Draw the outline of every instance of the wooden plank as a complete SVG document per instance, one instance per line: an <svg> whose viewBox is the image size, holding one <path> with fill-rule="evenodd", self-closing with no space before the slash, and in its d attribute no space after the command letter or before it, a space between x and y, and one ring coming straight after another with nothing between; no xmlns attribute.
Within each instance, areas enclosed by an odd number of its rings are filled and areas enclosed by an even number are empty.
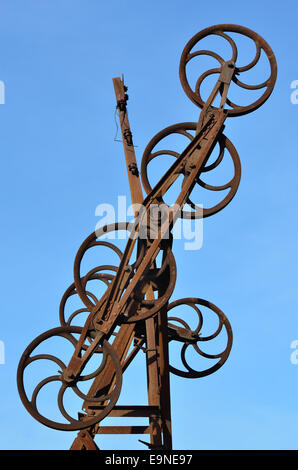
<svg viewBox="0 0 298 470"><path fill-rule="evenodd" d="M150 434L150 426L102 426L97 430L97 434Z"/></svg>
<svg viewBox="0 0 298 470"><path fill-rule="evenodd" d="M160 410L158 406L149 406L137 405L133 406L129 405L125 405L121 406L115 406L109 414L109 417L156 417L160 416ZM105 406L94 405L89 407L90 410L100 410L105 408Z"/></svg>

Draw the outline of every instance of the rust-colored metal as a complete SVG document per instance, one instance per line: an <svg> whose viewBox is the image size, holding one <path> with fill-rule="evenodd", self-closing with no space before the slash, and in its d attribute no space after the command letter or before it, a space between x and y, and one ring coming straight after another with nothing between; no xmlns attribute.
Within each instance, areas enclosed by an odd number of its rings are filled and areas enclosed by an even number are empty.
<svg viewBox="0 0 298 470"><path fill-rule="evenodd" d="M151 449L172 449L170 383L169 372L184 378L199 378L215 372L227 361L232 345L232 331L229 321L222 311L211 302L195 297L185 298L168 303L175 287L177 268L172 250L174 225L180 217L196 219L213 215L230 203L238 189L241 173L240 159L234 146L223 133L227 117L240 116L254 111L268 99L274 87L277 71L276 61L270 46L256 33L242 26L224 24L207 28L195 35L187 44L182 53L179 71L182 87L193 103L202 108L197 122L184 122L167 127L150 140L144 152L139 173L127 111L127 87L119 77L113 79L127 171L135 218L132 223L116 223L101 227L87 237L79 249L74 262L74 281L63 295L59 310L60 326L42 334L27 347L20 360L17 379L20 396L25 407L32 416L43 424L58 430L79 431L71 449L98 450L94 437L104 434L149 434L150 442L141 441ZM123 373L132 363L138 351L144 351L146 359L148 404L142 406L118 405ZM186 68L193 59L200 60L206 55L217 61L218 66L203 73L192 88ZM241 80L244 74L258 64L261 55L268 60L270 76L257 85L250 85ZM235 172L226 184L216 185L205 182L206 175L221 165L229 157ZM173 163L155 185L151 185L148 168L153 159L164 156L174 157ZM239 66L236 39L240 34L255 43L255 58L246 65ZM195 187L224 194L219 202L203 209L190 198ZM54 372L42 367L44 376L30 392L25 383L25 376L32 365L45 361L54 366ZM200 41L210 38L219 38L229 44L231 54L224 58L216 51L196 48ZM232 84L250 92L260 91L260 97L252 96L251 105L236 105L232 99ZM93 267L86 272L86 259L103 247L113 257L113 261ZM104 418L113 416L125 418L142 417L148 421L141 426L128 425L108 426L102 424ZM47 398L45 408L40 397L49 384L58 384L56 412L51 415L53 407ZM181 135L185 140L185 147L179 152L174 148L160 150L162 144L172 135ZM226 335L219 352L210 354L203 350L204 343L214 340L222 334ZM219 77L205 102L200 91L205 79L214 75ZM168 191L182 175L182 184L174 203L170 206L165 202ZM124 251L105 238L126 231L128 237ZM203 334L203 322L210 314L218 318L214 333ZM181 345L181 366L171 359L171 345ZM205 360L211 361L211 365L200 367L196 364L196 353ZM76 400L81 400L81 410L77 417L68 410L72 407L78 412ZM186 318L185 307L194 315L192 323ZM56 347L51 351L46 345L54 341ZM147 196L143 199L140 175ZM75 304L70 315L67 306ZM64 340L64 346L58 347L58 340ZM45 352L39 352L45 346Z"/></svg>

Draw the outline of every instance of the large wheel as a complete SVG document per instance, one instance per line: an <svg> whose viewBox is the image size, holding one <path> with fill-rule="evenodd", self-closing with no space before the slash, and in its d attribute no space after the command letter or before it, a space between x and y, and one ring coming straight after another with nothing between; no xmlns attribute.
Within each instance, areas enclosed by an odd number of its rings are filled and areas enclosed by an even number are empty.
<svg viewBox="0 0 298 470"><path fill-rule="evenodd" d="M204 80L212 75L219 75L221 73L222 67L226 62L231 61L235 64L235 71L231 81L248 92L259 90L264 90L262 94L249 105L243 106L236 104L231 99L229 90L227 103L230 107L227 111L227 116L240 116L251 112L260 107L269 97L273 90L277 74L277 66L275 57L273 51L264 39L259 35L253 31L245 27L231 24L219 24L205 29L194 35L186 45L181 56L179 72L181 84L188 97L198 106L202 108L205 103L201 95L201 86ZM186 69L191 60L197 57L201 58L203 56L208 56L214 58L218 66L207 71L200 75L196 82L195 87L190 85ZM250 39L254 43L256 51L255 56L247 65L239 66L237 62L238 52L236 42L229 33L237 33ZM241 81L243 74L255 67L260 59L262 52L267 57L270 71L267 79L261 83L257 84L247 84ZM194 50L195 46L202 40L211 35L219 36L225 39L231 47L231 54L224 58L220 54L221 51L216 52L204 49L200 50Z"/></svg>
<svg viewBox="0 0 298 470"><path fill-rule="evenodd" d="M228 191L220 202L210 207L205 207L204 201L200 201L203 205L203 209L199 207L189 199L187 202L194 211L188 211L184 210L180 213L183 218L198 218L210 216L220 211L232 200L236 193L238 188L241 176L241 163L237 151L229 139L221 133L217 139L217 143L211 155L213 162L204 166L201 171L196 180L197 184L207 190L220 192L223 191ZM169 156L175 158L180 156L179 152L169 149L165 149L163 141L168 145L166 138L178 135L185 137L185 148L193 139L197 124L193 122L187 122L185 123L180 123L167 127L154 136L148 144L145 150L142 158L141 169L142 182L147 195L151 192L153 188L149 180L149 173L148 168L151 162L157 158L162 158ZM220 185L212 185L204 182L204 175L218 167L224 159L228 159L231 158L234 171L232 178L224 184ZM212 157L215 153L215 158Z"/></svg>
<svg viewBox="0 0 298 470"><path fill-rule="evenodd" d="M193 339L182 341L178 339L181 349L181 368L176 363L174 365L170 356L170 371L176 375L187 378L197 378L206 376L211 374L217 370L226 362L231 350L233 337L231 327L227 318L219 308L210 302L199 298L185 298L172 302L168 307L168 326L173 328L177 327L188 333L188 337ZM208 353L203 351L204 347L204 343L209 343L218 338L220 334L224 334L225 338L222 338L220 345L220 351L215 353ZM213 332L206 334L202 334L203 324L207 319L206 317L211 315L216 317L217 323ZM174 314L172 310L178 311L185 306L190 307L195 319L195 326L191 327L188 319L181 315ZM195 367L196 359L196 355L201 356L213 365L199 369Z"/></svg>
<svg viewBox="0 0 298 470"><path fill-rule="evenodd" d="M162 253L162 261L159 267L154 262L152 268L140 280L136 287L131 303L133 303L133 311L128 312L124 311L121 320L123 322L132 323L146 319L155 315L168 301L174 289L176 278L176 263L169 243L164 243L161 249ZM86 254L90 248L104 246L116 252L119 257L119 264L123 254L115 245L100 238L110 232L121 230L126 230L130 236L133 231L133 224L129 223L119 223L105 226L90 235L83 243L77 253L74 265L74 285L69 288L62 300L60 311L60 317L64 322L64 307L67 297L77 292L86 308L86 311L92 311L96 306L98 299L95 295L91 295L87 289L88 281L95 278L108 283L108 288L118 271L118 266L100 266L91 270L86 274L82 273L82 262ZM130 270L130 275L125 288L127 288L130 282L150 245L151 239L138 239L138 247L135 261L128 267ZM150 285L154 291L159 291L158 297L151 300L145 298L145 293ZM103 269L114 270L113 276L107 277L106 274L101 272ZM152 235L155 230L151 230Z"/></svg>
<svg viewBox="0 0 298 470"><path fill-rule="evenodd" d="M82 327L66 326L52 329L40 335L26 348L19 362L17 377L18 390L22 401L28 412L37 420L47 426L58 430L73 431L89 427L100 421L109 414L117 401L120 394L122 382L122 369L116 353L111 345L105 340L97 348L94 353L95 363L92 371L83 372L73 381L66 381L63 374L77 344L77 340L74 335L80 335ZM95 396L89 396L81 387L85 383L89 388L89 382L105 373L106 368L112 368L115 376L115 385L110 392L105 389L99 390ZM83 404L85 400L101 406L96 416L85 416L80 419L74 416L80 411L75 406L79 401ZM51 387L56 384L56 394L51 393ZM46 397L39 397L49 387ZM57 369L57 373L50 373L51 368ZM84 344L83 350L87 348L88 344ZM92 342L91 335L87 341Z"/></svg>

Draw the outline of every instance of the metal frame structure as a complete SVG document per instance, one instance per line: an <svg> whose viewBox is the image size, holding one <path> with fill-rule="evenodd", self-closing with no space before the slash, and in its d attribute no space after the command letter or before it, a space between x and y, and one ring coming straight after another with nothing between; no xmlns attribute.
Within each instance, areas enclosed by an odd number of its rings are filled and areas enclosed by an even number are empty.
<svg viewBox="0 0 298 470"><path fill-rule="evenodd" d="M200 298L186 298L169 303L176 281L176 265L172 250L173 240L173 227L179 218L195 219L210 216L220 211L233 199L240 182L241 166L236 149L223 132L226 118L250 113L262 105L270 96L276 80L277 69L275 57L269 45L256 33L242 26L224 24L207 28L195 35L186 45L182 53L179 71L182 86L186 94L201 111L197 123L185 122L170 126L158 133L148 144L144 152L139 173L127 111L127 87L119 77L113 79L129 183L135 218L133 223L120 223L104 226L92 233L82 244L76 256L74 266L74 282L66 291L61 301L59 310L60 326L40 335L26 349L20 360L18 371L18 388L23 404L32 416L43 424L55 429L79 432L70 449L97 449L94 436L105 434L150 434L150 442L142 441L151 449L172 449L170 388L169 372L187 378L199 378L213 373L227 361L232 345L232 330L228 319L216 305ZM141 349L146 355L148 404L141 406L117 406L122 384L122 375ZM47 361L59 367L58 374L49 375L37 383L31 395L27 392L24 378L25 370L38 361ZM89 248L105 247L120 257L118 265L99 265L83 274L83 260ZM41 391L54 382L60 387L57 396L58 412L64 419L50 418L39 409L38 398ZM226 156L231 159L235 173L228 183L216 186L204 182L204 176L218 167ZM187 74L187 66L194 58L199 59L203 56L213 57L219 66L205 72L198 78L194 87L190 85ZM226 194L219 203L202 209L189 198L196 185L210 191L222 191ZM257 64L261 56L267 57L271 75L259 85L247 85L240 78ZM236 35L242 35L254 42L256 51L253 59L247 66L237 66ZM174 162L156 185L151 185L148 170L151 161L163 155L174 157ZM231 48L231 56L226 59L216 52L204 49L196 49L197 44L210 36L225 39ZM34 352L48 341L59 338L64 340L73 351L66 361L56 354ZM249 105L237 105L230 98L231 84L248 91L259 91L259 96ZM106 426L101 423L107 417L145 417L148 421L144 426ZM223 332L226 336L226 345L220 353L212 354L203 351L204 342L211 341ZM123 252L105 238L107 234L125 229L129 234L126 246ZM82 410L76 418L68 412L63 400L68 392L82 401ZM206 311L215 314L219 324L212 335L202 336L203 318ZM187 143L182 152L159 148L172 135L185 137ZM197 317L197 327L191 327L183 316L172 315L173 310L182 306L189 306ZM213 361L210 367L198 370L189 361L189 350ZM168 346L171 341L180 344L183 368L171 362ZM219 76L206 102L201 95L201 86L204 80L213 75ZM166 204L165 197L181 176L183 180L174 205ZM83 305L66 318L65 308L69 298L78 297ZM94 282L106 285L104 295L100 295L89 287ZM80 314L85 314L83 327L75 323ZM81 385L88 382L92 384L86 391L82 390ZM147 194L144 198L139 174ZM93 359L95 364L92 370L87 369Z"/></svg>

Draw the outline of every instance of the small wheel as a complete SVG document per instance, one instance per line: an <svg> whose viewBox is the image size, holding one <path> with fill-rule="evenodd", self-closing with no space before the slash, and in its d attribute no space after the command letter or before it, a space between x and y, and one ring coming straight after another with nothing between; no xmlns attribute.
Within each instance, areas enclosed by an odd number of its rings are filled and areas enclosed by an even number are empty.
<svg viewBox="0 0 298 470"><path fill-rule="evenodd" d="M182 218L200 218L212 215L220 211L232 200L236 193L240 182L241 174L241 163L237 151L229 139L222 134L220 134L217 141L219 149L214 160L211 164L206 163L197 177L196 182L197 184L207 190L218 192L228 190L228 192L220 202L211 207L203 207L203 209L195 204L189 199L187 202L194 211L189 211L183 210L181 214ZM180 123L167 127L154 136L148 144L142 157L141 170L142 183L147 194L149 194L153 189L149 181L148 171L148 167L151 161L158 157L169 156L176 158L180 156L179 152L169 149L155 150L163 144L163 140L170 136L177 135L181 135L185 137L185 147L193 140L196 127L196 123L192 122ZM213 170L218 167L227 155L231 157L234 169L234 175L228 182L222 185L215 186L204 182L204 174ZM209 159L217 151L215 147Z"/></svg>
<svg viewBox="0 0 298 470"><path fill-rule="evenodd" d="M64 380L64 372L77 344L77 340L74 335L79 335L82 331L82 327L66 326L52 329L40 335L27 347L20 360L17 375L17 381L19 394L26 409L35 419L47 426L58 430L73 431L89 427L100 421L107 416L117 401L120 394L122 382L122 372L120 362L113 348L106 340L94 351L95 362L92 372L82 372L78 378L71 382ZM105 390L98 391L95 396L90 396L79 387L84 383L88 386L88 382L105 373L107 367L113 369L115 376L115 386L109 393ZM100 405L100 412L95 416L84 416L82 420L72 416L78 412L76 405L83 400ZM59 388L55 395L49 394L54 383ZM48 375L51 368L57 369L57 373ZM40 397L49 386L46 397ZM32 394L28 393L28 388L33 388ZM92 337L88 337L88 342L92 341ZM30 380L26 377L29 372ZM82 348L86 349L87 345ZM63 341L63 345L59 342Z"/></svg>
<svg viewBox="0 0 298 470"><path fill-rule="evenodd" d="M226 361L230 353L233 338L232 331L229 321L220 309L210 302L199 298L185 298L173 302L168 306L168 324L169 328L173 328L177 327L188 333L185 337L191 337L192 340L184 339L179 339L179 344L182 344L181 353L181 362L185 369L170 364L170 371L176 375L187 378L197 378L209 375L219 369ZM194 314L196 326L195 328L191 328L185 318L174 316L169 313L173 308L187 306L191 307ZM224 346L219 353L214 354L207 353L202 350L203 343L211 341L218 337L223 332L227 338L223 338ZM205 336L200 335L203 327L204 319L204 314L202 308L206 307L206 312L209 317L212 313L216 315L218 321L214 332ZM191 364L196 363L196 353L202 357L213 362L211 366L201 370L197 370L189 364L188 353L190 353Z"/></svg>
<svg viewBox="0 0 298 470"><path fill-rule="evenodd" d="M264 90L263 94L251 104L247 106L237 105L230 100L228 95L227 104L232 108L227 110L227 116L240 116L251 112L260 107L269 97L274 87L277 74L277 66L275 57L272 50L265 40L259 35L253 31L245 27L231 24L219 24L205 29L193 36L186 45L181 56L179 72L181 84L187 96L191 99L193 103L202 108L205 103L201 96L201 86L204 80L211 75L221 74L222 66L231 59L235 65L235 71L232 80L238 86L249 91L254 90ZM203 73L198 79L194 88L190 86L187 76L186 67L193 58L201 56L209 56L214 58L218 63L218 67L209 70ZM258 63L263 51L269 60L270 74L266 80L259 84L255 85L250 85L242 82L238 77L243 73L251 69ZM256 53L254 59L248 64L242 67L237 66L237 59L238 53L236 44L232 37L228 33L236 33L249 38L254 42L256 49ZM215 35L224 38L231 45L231 56L225 59L219 54L209 50L193 50L197 43L210 35Z"/></svg>

